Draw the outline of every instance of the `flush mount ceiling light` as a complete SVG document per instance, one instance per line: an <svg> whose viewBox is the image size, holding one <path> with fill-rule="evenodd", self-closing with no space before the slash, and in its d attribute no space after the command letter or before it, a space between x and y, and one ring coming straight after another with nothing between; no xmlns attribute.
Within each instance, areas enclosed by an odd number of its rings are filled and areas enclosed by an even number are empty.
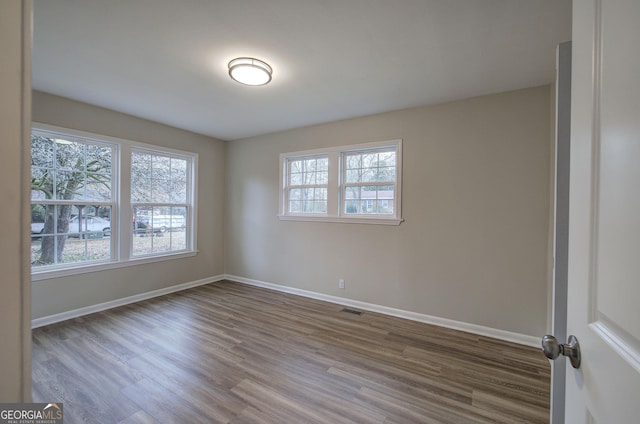
<svg viewBox="0 0 640 424"><path fill-rule="evenodd" d="M266 63L258 59L246 57L242 57L231 60L228 65L229 69L229 74L232 79L242 84L254 86L264 85L270 82L272 78L272 68Z"/></svg>

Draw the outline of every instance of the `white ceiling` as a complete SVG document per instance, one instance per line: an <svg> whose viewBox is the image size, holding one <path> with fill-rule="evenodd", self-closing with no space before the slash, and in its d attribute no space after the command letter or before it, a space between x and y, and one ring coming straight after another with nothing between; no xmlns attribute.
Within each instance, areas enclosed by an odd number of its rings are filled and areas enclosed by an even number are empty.
<svg viewBox="0 0 640 424"><path fill-rule="evenodd" d="M232 140L302 126L550 83L554 76L555 45L571 38L571 0L34 0L33 88L226 140ZM266 86L248 88L229 79L227 63L238 56L252 56L266 61L274 68L273 82Z"/></svg>

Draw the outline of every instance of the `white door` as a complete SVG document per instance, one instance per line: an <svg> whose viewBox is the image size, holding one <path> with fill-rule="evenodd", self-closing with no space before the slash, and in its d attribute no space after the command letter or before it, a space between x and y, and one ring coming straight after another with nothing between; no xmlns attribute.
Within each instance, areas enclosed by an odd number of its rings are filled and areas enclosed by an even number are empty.
<svg viewBox="0 0 640 424"><path fill-rule="evenodd" d="M581 346L582 360L580 370L567 366L565 423L640 423L640 0L573 0L572 118L571 135L568 307L567 333L577 336Z"/></svg>

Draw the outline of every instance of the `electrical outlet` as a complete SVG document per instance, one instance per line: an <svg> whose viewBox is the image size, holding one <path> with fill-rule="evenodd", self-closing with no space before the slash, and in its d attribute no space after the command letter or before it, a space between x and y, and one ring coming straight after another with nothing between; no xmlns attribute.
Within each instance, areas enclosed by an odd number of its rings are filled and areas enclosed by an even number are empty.
<svg viewBox="0 0 640 424"><path fill-rule="evenodd" d="M338 283L338 287L341 289L345 289L345 283L344 279L339 279Z"/></svg>

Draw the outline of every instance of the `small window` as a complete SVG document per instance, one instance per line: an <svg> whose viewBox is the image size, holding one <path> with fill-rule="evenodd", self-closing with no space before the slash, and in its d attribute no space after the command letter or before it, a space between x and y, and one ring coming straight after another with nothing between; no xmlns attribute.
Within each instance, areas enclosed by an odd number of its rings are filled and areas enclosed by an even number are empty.
<svg viewBox="0 0 640 424"><path fill-rule="evenodd" d="M343 183L342 185L343 213L347 215L384 215L393 216L394 212L396 176L397 172L396 161L396 148L373 149L357 152L346 152L342 154Z"/></svg>
<svg viewBox="0 0 640 424"><path fill-rule="evenodd" d="M281 173L280 212L278 217L282 220L295 220L366 223L396 225L401 223L401 140L394 141L335 147L310 151L282 154L280 159Z"/></svg>
<svg viewBox="0 0 640 424"><path fill-rule="evenodd" d="M287 159L286 172L286 185L285 189L287 214L327 214L328 188L328 156L319 156L296 158Z"/></svg>

